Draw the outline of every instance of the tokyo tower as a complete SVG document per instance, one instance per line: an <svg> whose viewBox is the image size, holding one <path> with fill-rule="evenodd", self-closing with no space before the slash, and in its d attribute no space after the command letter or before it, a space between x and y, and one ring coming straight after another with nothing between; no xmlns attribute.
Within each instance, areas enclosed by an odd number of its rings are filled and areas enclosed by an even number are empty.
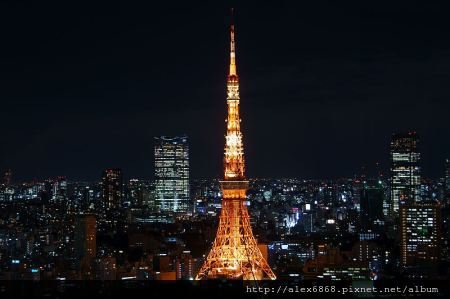
<svg viewBox="0 0 450 299"><path fill-rule="evenodd" d="M240 100L239 91L239 81L236 69L234 27L233 21L230 28L231 41L229 74L227 80L227 101L228 111L224 161L224 178L220 183L223 195L222 206L216 238L208 255L195 280L220 278L250 280L277 279L258 247L251 228L250 219L245 201L248 184L244 174L245 165L244 160L243 137L240 129L239 104Z"/></svg>

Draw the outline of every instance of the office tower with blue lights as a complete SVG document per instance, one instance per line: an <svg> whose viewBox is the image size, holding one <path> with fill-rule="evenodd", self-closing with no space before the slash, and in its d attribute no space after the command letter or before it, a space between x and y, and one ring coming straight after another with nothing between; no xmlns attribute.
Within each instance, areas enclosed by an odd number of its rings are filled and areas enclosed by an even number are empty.
<svg viewBox="0 0 450 299"><path fill-rule="evenodd" d="M403 204L416 202L420 202L420 174L421 170L419 165L420 159L420 154L417 147L418 143L418 138L416 132L411 132L404 134L394 134L390 143L391 181L390 216L394 219L398 217L400 205Z"/></svg>
<svg viewBox="0 0 450 299"><path fill-rule="evenodd" d="M169 212L187 212L189 208L190 204L189 165L189 148L187 136L170 137L164 136L154 138L154 158L155 180L155 199L157 207L162 211Z"/></svg>

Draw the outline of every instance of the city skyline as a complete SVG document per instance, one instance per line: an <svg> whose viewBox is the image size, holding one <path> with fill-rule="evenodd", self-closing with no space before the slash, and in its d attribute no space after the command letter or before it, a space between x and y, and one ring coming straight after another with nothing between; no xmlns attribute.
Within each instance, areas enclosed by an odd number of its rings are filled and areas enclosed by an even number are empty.
<svg viewBox="0 0 450 299"><path fill-rule="evenodd" d="M67 9L66 4L27 6L9 4L12 12L1 21L16 24L12 19L24 21L6 34L5 43L11 46L2 49L1 91L5 146L0 151L0 170L13 169L13 180L40 179L62 175L75 180L97 180L103 169L114 167L122 168L125 176L150 178L152 171L153 136L187 134L191 141L191 159L192 177L219 177L223 141L220 137L225 127L223 73L226 67L225 57L228 4L142 7L142 11L130 5L121 8L96 6L88 12L79 9L61 16L51 12ZM391 134L415 130L421 138L422 172L424 177L442 177L449 150L449 127L446 123L450 92L446 84L450 71L447 55L450 48L442 28L439 8L426 5L422 8L412 2L406 9L399 4L377 7L327 4L323 5L282 3L256 6L251 3L236 6L240 34L245 43L237 48L243 87L241 92L246 101L241 105L247 119L241 124L250 158L248 162L248 177L280 177L323 178L350 177L361 172L364 165L370 173L378 161L386 175L389 168L388 150ZM147 11L159 11L150 18Z"/></svg>
<svg viewBox="0 0 450 299"><path fill-rule="evenodd" d="M448 15L435 4L365 3L300 3L282 0L274 4L250 0L240 4L228 0L223 3L114 3L85 5L56 2L6 4L6 16L0 15L0 25L7 25L0 53L0 88L2 131L0 154L0 293L6 296L128 297L188 295L214 297L311 295L373 297L448 295L450 271L450 130L447 113L450 109L450 46L443 22Z"/></svg>

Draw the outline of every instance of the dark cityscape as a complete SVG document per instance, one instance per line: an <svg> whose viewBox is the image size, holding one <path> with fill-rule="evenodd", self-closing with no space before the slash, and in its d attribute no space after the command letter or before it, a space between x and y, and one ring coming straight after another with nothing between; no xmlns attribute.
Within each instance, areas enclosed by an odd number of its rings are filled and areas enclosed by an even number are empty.
<svg viewBox="0 0 450 299"><path fill-rule="evenodd" d="M2 4L0 23L4 32L0 58L0 90L3 139L0 149L0 294L1 298L62 296L77 297L84 288L105 296L121 289L130 297L134 289L144 288L143 294L165 297L157 290L198 292L223 290L218 296L301 296L342 295L379 297L448 295L450 256L450 128L447 116L450 110L450 47L445 10L437 4L413 3L300 3L285 1L274 3L250 2L143 4L118 3L75 5L59 2ZM111 282L110 287L94 283Z"/></svg>

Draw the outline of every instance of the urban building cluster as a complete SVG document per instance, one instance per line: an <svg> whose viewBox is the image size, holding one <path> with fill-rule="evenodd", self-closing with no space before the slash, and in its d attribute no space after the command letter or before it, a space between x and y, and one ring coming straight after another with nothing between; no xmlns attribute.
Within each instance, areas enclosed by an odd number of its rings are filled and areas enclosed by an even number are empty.
<svg viewBox="0 0 450 299"><path fill-rule="evenodd" d="M73 279L98 280L192 280L197 275L215 238L222 204L222 190L218 179L191 179L189 175L189 145L187 136L155 138L154 153L154 180L132 179L119 168L104 169L97 182L78 182L62 176L50 179L27 182L16 182L13 170L5 170L0 189L0 280L69 280ZM246 200L252 228L261 252L278 278L340 280L362 280L396 278L427 279L448 279L449 253L450 160L445 161L445 171L440 179L428 179L422 175L418 135L414 132L403 134L393 134L390 148L390 175L369 177L362 174L349 178L333 179L250 179Z"/></svg>

